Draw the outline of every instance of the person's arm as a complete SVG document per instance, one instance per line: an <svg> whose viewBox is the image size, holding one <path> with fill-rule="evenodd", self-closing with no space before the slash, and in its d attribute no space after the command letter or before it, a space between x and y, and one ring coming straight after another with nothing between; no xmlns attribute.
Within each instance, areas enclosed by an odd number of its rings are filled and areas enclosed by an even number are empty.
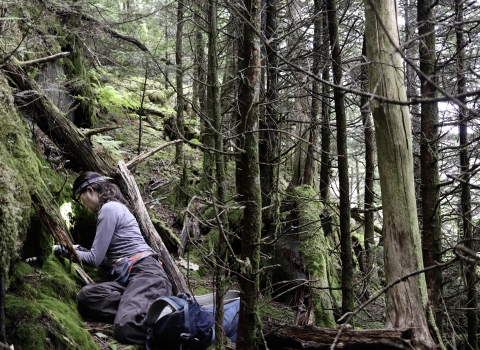
<svg viewBox="0 0 480 350"><path fill-rule="evenodd" d="M96 230L96 235L90 251L81 251L77 250L77 253L83 264L95 267L97 267L101 264L105 257L109 246L117 225L118 216L114 206L110 206L107 202L102 208L99 213Z"/></svg>

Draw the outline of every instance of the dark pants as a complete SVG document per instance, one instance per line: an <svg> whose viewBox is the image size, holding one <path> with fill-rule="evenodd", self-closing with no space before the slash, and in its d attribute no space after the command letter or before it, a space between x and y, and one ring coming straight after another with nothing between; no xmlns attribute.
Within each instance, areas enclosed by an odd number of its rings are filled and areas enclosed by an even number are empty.
<svg viewBox="0 0 480 350"><path fill-rule="evenodd" d="M122 343L145 344L146 331L145 316L150 305L161 296L169 296L171 292L171 285L163 269L154 256L149 256L133 264L128 282L124 284L113 281L88 285L81 289L78 295L78 309L83 316L93 321L114 323L114 338Z"/></svg>

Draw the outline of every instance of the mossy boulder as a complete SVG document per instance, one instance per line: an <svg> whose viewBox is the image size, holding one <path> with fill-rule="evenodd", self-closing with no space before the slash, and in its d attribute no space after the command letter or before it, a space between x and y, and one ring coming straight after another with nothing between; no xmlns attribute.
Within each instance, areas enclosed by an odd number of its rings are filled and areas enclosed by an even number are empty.
<svg viewBox="0 0 480 350"><path fill-rule="evenodd" d="M9 291L6 297L6 306L5 310L6 318L6 333L9 337L8 342L14 345L16 350L69 349L98 349L90 335L85 328L76 306L76 295L79 288L79 279L67 260L51 256L45 263L42 269L30 266L25 263L18 263L15 267Z"/></svg>

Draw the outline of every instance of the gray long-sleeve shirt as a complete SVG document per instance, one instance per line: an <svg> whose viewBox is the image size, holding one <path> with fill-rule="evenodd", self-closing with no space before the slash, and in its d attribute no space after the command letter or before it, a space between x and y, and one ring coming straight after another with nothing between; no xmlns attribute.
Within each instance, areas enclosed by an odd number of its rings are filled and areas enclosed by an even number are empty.
<svg viewBox="0 0 480 350"><path fill-rule="evenodd" d="M125 206L119 202L111 201L103 205L99 211L96 230L96 235L90 251L83 251L77 250L78 255L84 264L91 266L98 267L104 261L110 265L118 259L124 257L129 257L141 252L148 251L154 251L147 244L142 236L137 222L135 218Z"/></svg>

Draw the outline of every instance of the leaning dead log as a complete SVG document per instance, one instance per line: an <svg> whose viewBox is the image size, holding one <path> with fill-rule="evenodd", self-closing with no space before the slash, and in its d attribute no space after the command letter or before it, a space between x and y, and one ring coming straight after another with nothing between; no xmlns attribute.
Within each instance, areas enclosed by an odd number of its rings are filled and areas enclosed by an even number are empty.
<svg viewBox="0 0 480 350"><path fill-rule="evenodd" d="M350 350L360 350L367 349L371 350L380 349L385 350L392 349L406 349L410 348L409 344L413 339L413 334L411 329L402 329L348 330L343 330L340 336L336 340L339 330L312 326L294 326L276 327L270 324L265 324L264 330L266 342L269 348L278 350L289 349L329 350L335 342L335 349Z"/></svg>
<svg viewBox="0 0 480 350"><path fill-rule="evenodd" d="M118 164L116 180L118 184L122 187L122 191L127 194L141 230L150 246L158 253L160 258L163 263L164 268L172 284L174 294L189 291L182 274L171 257L164 244L154 227L152 222L148 214L133 176L128 169L126 165L122 160Z"/></svg>

